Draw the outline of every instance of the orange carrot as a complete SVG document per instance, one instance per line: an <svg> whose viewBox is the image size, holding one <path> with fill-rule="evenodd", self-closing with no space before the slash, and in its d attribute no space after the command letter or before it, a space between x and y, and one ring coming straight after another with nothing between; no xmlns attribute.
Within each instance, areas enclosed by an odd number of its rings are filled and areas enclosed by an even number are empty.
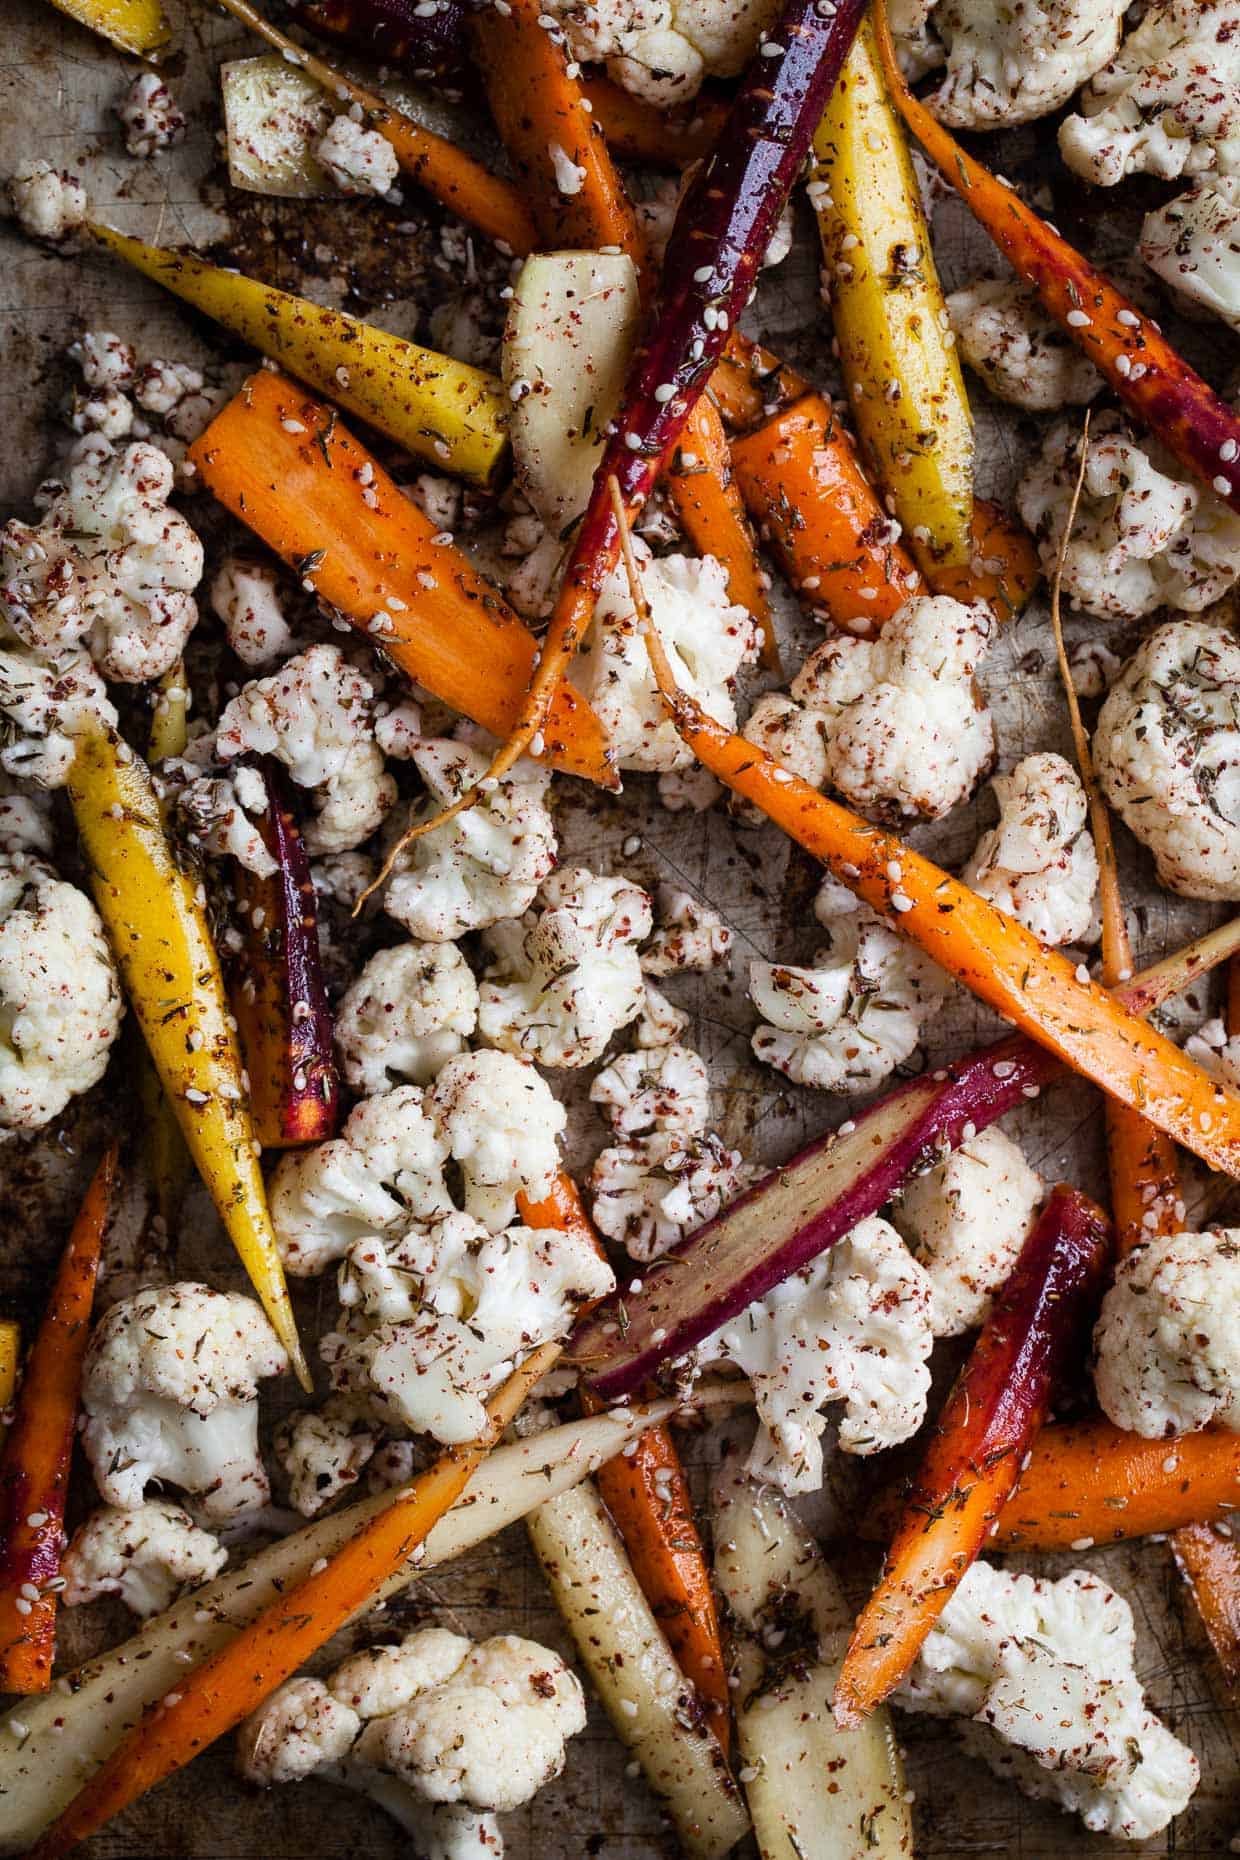
<svg viewBox="0 0 1240 1860"><path fill-rule="evenodd" d="M752 433L732 442L732 459L741 496L793 588L815 608L824 610L836 625L863 636L875 635L904 601L925 588L917 568L896 537L894 528L826 398L810 392Z"/></svg>
<svg viewBox="0 0 1240 1860"><path fill-rule="evenodd" d="M1066 1549L1176 1531L1183 1526L1221 1520L1240 1507L1240 1434L1212 1429L1186 1435L1175 1441L1142 1438L1099 1418L1085 1423L1057 1424L1042 1430L1015 1494L1007 1501L988 1549L1022 1551Z"/></svg>
<svg viewBox="0 0 1240 1860"><path fill-rule="evenodd" d="M1196 479L1240 510L1240 417L1178 354L1153 323L1010 188L967 152L911 92L899 66L886 7L881 0L874 10L874 28L890 98L919 142L1016 271L1035 288L1044 307L1091 360L1126 407L1159 438Z"/></svg>
<svg viewBox="0 0 1240 1860"><path fill-rule="evenodd" d="M595 1480L623 1540L635 1574L682 1672L691 1680L705 1711L708 1724L726 1753L729 1740L729 1708L727 1674L713 1590L681 1461L670 1430L661 1424L640 1435L632 1454L621 1454L601 1467ZM533 1228L552 1227L583 1237L601 1253L601 1244L571 1178L561 1174L547 1199L537 1204L520 1195L521 1218ZM582 1399L588 1410L602 1405L587 1396Z"/></svg>
<svg viewBox="0 0 1240 1860"><path fill-rule="evenodd" d="M548 23L536 0L511 0L502 11L489 5L471 16L467 31L493 116L544 246L593 248L611 244L632 255L641 269L645 245L635 214L578 82L571 74L562 30ZM559 187L565 161L576 167L579 183L571 193Z"/></svg>
<svg viewBox="0 0 1240 1860"><path fill-rule="evenodd" d="M246 0L220 0L225 9L325 88L329 96L340 102L348 101L361 110L367 127L379 133L392 146L401 169L418 186L447 208L517 255L527 254L538 245L534 223L519 190L484 167L449 140L410 118L379 95L345 75L339 68L294 43Z"/></svg>
<svg viewBox="0 0 1240 1860"><path fill-rule="evenodd" d="M995 1304L937 1422L931 1443L911 1486L879 1582L858 1620L835 1687L834 1714L842 1729L857 1725L900 1684L963 1576L977 1556L1018 1479L1025 1454L1042 1425L1058 1375L1070 1360L1109 1252L1110 1234L1105 1215L1077 1191L1060 1185L1054 1189Z"/></svg>
<svg viewBox="0 0 1240 1860"><path fill-rule="evenodd" d="M860 818L709 716L691 696L678 688L656 633L646 624L646 639L657 680L676 729L706 769L768 816L844 884L984 1002L1087 1079L1142 1113L1221 1172L1240 1175L1240 1099L1094 982L1081 981L1069 960L1043 946L1020 924L884 829Z"/></svg>
<svg viewBox="0 0 1240 1860"><path fill-rule="evenodd" d="M502 738L519 712L537 655L536 641L496 590L416 508L330 411L285 377L265 369L254 374L193 445L190 455L202 483L296 571L304 585L339 611L410 678ZM613 788L602 728L586 703L570 687L560 687L544 735L544 753L557 766Z"/></svg>
<svg viewBox="0 0 1240 1860"><path fill-rule="evenodd" d="M912 552L933 592L966 602L983 600L1002 623L1022 613L1042 579L1042 572L1036 546L1028 531L997 504L974 496L972 521L973 555L968 563L951 565L934 560L931 552L910 539Z"/></svg>
<svg viewBox="0 0 1240 1860"><path fill-rule="evenodd" d="M675 448L666 470L666 486L681 523L699 553L714 555L726 569L730 599L747 609L760 626L763 642L763 660L768 669L780 669L767 591L767 579L758 563L752 532L733 473L731 457L718 410L708 396L702 396L688 422L681 443Z"/></svg>
<svg viewBox="0 0 1240 1860"><path fill-rule="evenodd" d="M809 382L770 350L734 330L730 335L724 355L716 367L710 389L728 426L735 432L744 432L781 412L812 389Z"/></svg>
<svg viewBox="0 0 1240 1860"><path fill-rule="evenodd" d="M1222 1526L1226 1534L1208 1524L1195 1524L1176 1529L1171 1539L1171 1550L1177 1566L1188 1587L1205 1631L1228 1684L1233 1686L1240 1682L1240 1551L1228 1525Z"/></svg>
<svg viewBox="0 0 1240 1860"><path fill-rule="evenodd" d="M560 1345L551 1342L534 1351L487 1404L488 1428L477 1442L447 1451L388 1508L376 1515L319 1568L262 1610L231 1642L188 1673L179 1688L149 1709L31 1850L30 1860L57 1860L238 1723L368 1603L386 1579L416 1558L419 1546L460 1495L471 1476L514 1417L532 1387L556 1361Z"/></svg>
<svg viewBox="0 0 1240 1860"><path fill-rule="evenodd" d="M582 87L595 121L614 153L623 159L654 166L678 168L705 157L713 147L726 114L726 104L721 100L700 94L691 105L670 113L633 95L607 77L594 73L582 79Z"/></svg>
<svg viewBox="0 0 1240 1860"><path fill-rule="evenodd" d="M0 1690L26 1694L47 1691L51 1683L66 1495L95 1283L116 1174L118 1149L114 1142L101 1158L71 1231L42 1320L29 1355L13 1421L0 1460Z"/></svg>

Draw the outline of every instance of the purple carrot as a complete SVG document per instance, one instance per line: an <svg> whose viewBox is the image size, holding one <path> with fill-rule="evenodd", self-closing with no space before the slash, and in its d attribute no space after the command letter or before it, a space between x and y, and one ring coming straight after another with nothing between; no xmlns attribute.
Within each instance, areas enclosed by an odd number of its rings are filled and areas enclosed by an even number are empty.
<svg viewBox="0 0 1240 1860"><path fill-rule="evenodd" d="M339 1109L332 1020L321 968L315 892L306 851L283 770L268 758L257 764L267 795L267 810L260 827L263 840L279 869L263 879L237 865L236 888L244 947L232 978L231 996L249 1076L253 1125L263 1149L283 1149L321 1141L335 1134Z"/></svg>
<svg viewBox="0 0 1240 1860"><path fill-rule="evenodd" d="M416 76L460 73L466 62L465 21L473 7L460 0L437 0L429 7L421 0L308 0L295 11L299 21L322 35L394 63L407 63Z"/></svg>

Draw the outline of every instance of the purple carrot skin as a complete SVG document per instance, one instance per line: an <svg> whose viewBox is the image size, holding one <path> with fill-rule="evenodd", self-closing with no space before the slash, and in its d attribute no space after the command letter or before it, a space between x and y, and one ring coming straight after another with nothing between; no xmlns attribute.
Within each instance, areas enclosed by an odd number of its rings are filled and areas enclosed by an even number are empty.
<svg viewBox="0 0 1240 1860"><path fill-rule="evenodd" d="M1034 286L1044 306L1101 372L1120 399L1193 475L1240 511L1240 417L1197 375L1161 334L1157 326L1008 187L971 156L910 92L898 66L884 0L875 0L874 23L889 94L907 125L1017 273Z"/></svg>
<svg viewBox="0 0 1240 1860"><path fill-rule="evenodd" d="M611 503L610 480L617 480L629 519L642 508L669 450L674 446L748 302L763 257L862 16L865 0L790 0L750 63L715 146L681 203L667 248L658 313L632 368L615 428L596 471L591 497L576 537L543 645L516 727L490 767L491 777L508 771L544 727L549 705L591 623L599 591L620 558L620 527ZM417 829L423 833L476 803L480 789L464 793L452 808Z"/></svg>
<svg viewBox="0 0 1240 1860"><path fill-rule="evenodd" d="M245 943L230 992L250 1080L251 1110L256 1135L264 1150L288 1148L321 1141L335 1134L339 1107L332 1020L321 968L315 890L287 779L279 765L265 757L257 766L267 793L267 812L260 826L263 839L279 870L265 879L235 866L240 924Z"/></svg>
<svg viewBox="0 0 1240 1860"><path fill-rule="evenodd" d="M851 1126L826 1135L760 1180L738 1200L644 1271L639 1294L617 1292L579 1324L566 1349L593 1392L607 1402L633 1394L664 1365L675 1360L885 1205L912 1170L986 1127L1065 1072L1043 1048L1024 1038L1010 1037L937 1072L906 1083L862 1111ZM1229 956L1240 937L1239 918L1113 992L1131 1011L1144 1014Z"/></svg>
<svg viewBox="0 0 1240 1860"><path fill-rule="evenodd" d="M465 22L472 8L455 0L438 0L429 8L420 0L310 0L296 8L295 17L311 30L385 60L410 64L414 76L438 76L461 71L466 63Z"/></svg>
<svg viewBox="0 0 1240 1860"><path fill-rule="evenodd" d="M1102 1282L1113 1236L1103 1211L1076 1190L1062 1185L1053 1190L940 1415L922 1465L911 1483L880 1581L859 1618L836 1684L834 1714L841 1728L853 1728L900 1684L966 1571L975 1560L1019 1477L1023 1460L1044 1421L1055 1386L1080 1349Z"/></svg>

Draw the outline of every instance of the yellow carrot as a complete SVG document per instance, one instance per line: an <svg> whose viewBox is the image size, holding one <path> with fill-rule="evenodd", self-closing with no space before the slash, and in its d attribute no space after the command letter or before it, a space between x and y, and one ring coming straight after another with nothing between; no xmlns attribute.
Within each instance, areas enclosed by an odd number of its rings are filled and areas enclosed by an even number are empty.
<svg viewBox="0 0 1240 1860"><path fill-rule="evenodd" d="M169 43L171 31L158 0L52 0L59 11L103 36L125 51L147 58L153 58Z"/></svg>
<svg viewBox="0 0 1240 1860"><path fill-rule="evenodd" d="M92 889L148 1050L194 1161L258 1295L302 1382L310 1386L271 1222L244 1082L244 1073L199 880L176 863L146 764L113 732L96 728L80 737L67 788L91 873Z"/></svg>
<svg viewBox="0 0 1240 1860"><path fill-rule="evenodd" d="M216 321L418 457L481 485L491 481L507 452L506 405L502 384L486 372L405 340L378 327L209 263L191 252L157 247L100 224L91 224L90 235L99 244Z"/></svg>

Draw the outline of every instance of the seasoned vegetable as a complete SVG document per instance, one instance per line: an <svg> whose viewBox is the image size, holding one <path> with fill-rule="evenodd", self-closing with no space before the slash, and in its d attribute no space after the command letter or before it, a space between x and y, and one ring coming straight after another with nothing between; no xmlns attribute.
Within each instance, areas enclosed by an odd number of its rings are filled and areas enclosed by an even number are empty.
<svg viewBox="0 0 1240 1860"><path fill-rule="evenodd" d="M59 11L100 34L125 51L142 57L155 58L171 39L171 30L158 0L53 0Z"/></svg>
<svg viewBox="0 0 1240 1860"><path fill-rule="evenodd" d="M467 1447L450 1450L291 1587L276 1594L236 1637L179 1680L176 1688L151 1705L31 1850L32 1860L57 1860L240 1721L379 1593L384 1583L425 1545L429 1533L455 1503L538 1379L552 1366L560 1350L551 1343L534 1352L489 1401L487 1435Z"/></svg>
<svg viewBox="0 0 1240 1860"><path fill-rule="evenodd" d="M902 125L887 96L872 29L867 22L860 30L816 131L810 192L820 227L832 322L853 416L865 449L905 531L938 561L966 565L972 556L973 452L972 422L916 178Z"/></svg>
<svg viewBox="0 0 1240 1860"><path fill-rule="evenodd" d="M964 1573L986 1543L992 1525L1020 1477L1021 1463L1043 1422L1057 1379L1083 1343L1082 1329L1100 1284L1112 1235L1103 1214L1078 1191L1060 1185L1051 1194L940 1415L930 1447L910 1487L879 1583L857 1621L836 1687L833 1715L842 1729L856 1726L900 1683Z"/></svg>
<svg viewBox="0 0 1240 1860"><path fill-rule="evenodd" d="M279 869L266 879L233 865L243 946L231 992L250 1085L251 1112L255 1133L263 1149L284 1149L333 1137L340 1112L332 1023L320 959L315 887L288 785L279 764L265 757L258 770L267 794L267 810L258 828Z"/></svg>
<svg viewBox="0 0 1240 1860"><path fill-rule="evenodd" d="M495 475L507 451L506 404L501 383L484 372L399 338L376 326L213 265L191 253L151 245L95 223L90 235L107 249L218 322L411 452L436 466L485 485Z"/></svg>
<svg viewBox="0 0 1240 1860"><path fill-rule="evenodd" d="M263 1305L301 1380L310 1386L270 1219L243 1079L243 1070L199 881L179 866L165 832L147 766L112 731L95 730L81 737L67 786L92 877L92 890L125 982L126 992L191 1154Z"/></svg>
<svg viewBox="0 0 1240 1860"><path fill-rule="evenodd" d="M742 1455L732 1452L720 1468L712 1491L716 1581L731 1619L738 1736L747 1798L763 1860L910 1860L913 1850L909 1802L890 1718L880 1706L859 1730L842 1734L832 1722L831 1702L852 1619L844 1594L810 1536L777 1490L745 1476Z"/></svg>
<svg viewBox="0 0 1240 1860"><path fill-rule="evenodd" d="M15 1415L0 1457L0 1690L25 1694L47 1691L51 1684L67 1490L96 1278L116 1177L118 1150L114 1143L100 1160L70 1235L25 1370Z"/></svg>
<svg viewBox="0 0 1240 1860"><path fill-rule="evenodd" d="M510 727L536 660L536 642L496 590L406 497L329 409L309 398L287 380L264 369L253 376L191 448L190 457L202 481L318 594L346 617L410 678L499 736ZM544 734L544 752L556 765L606 785L614 785L598 720L575 692L565 689L555 698Z"/></svg>

